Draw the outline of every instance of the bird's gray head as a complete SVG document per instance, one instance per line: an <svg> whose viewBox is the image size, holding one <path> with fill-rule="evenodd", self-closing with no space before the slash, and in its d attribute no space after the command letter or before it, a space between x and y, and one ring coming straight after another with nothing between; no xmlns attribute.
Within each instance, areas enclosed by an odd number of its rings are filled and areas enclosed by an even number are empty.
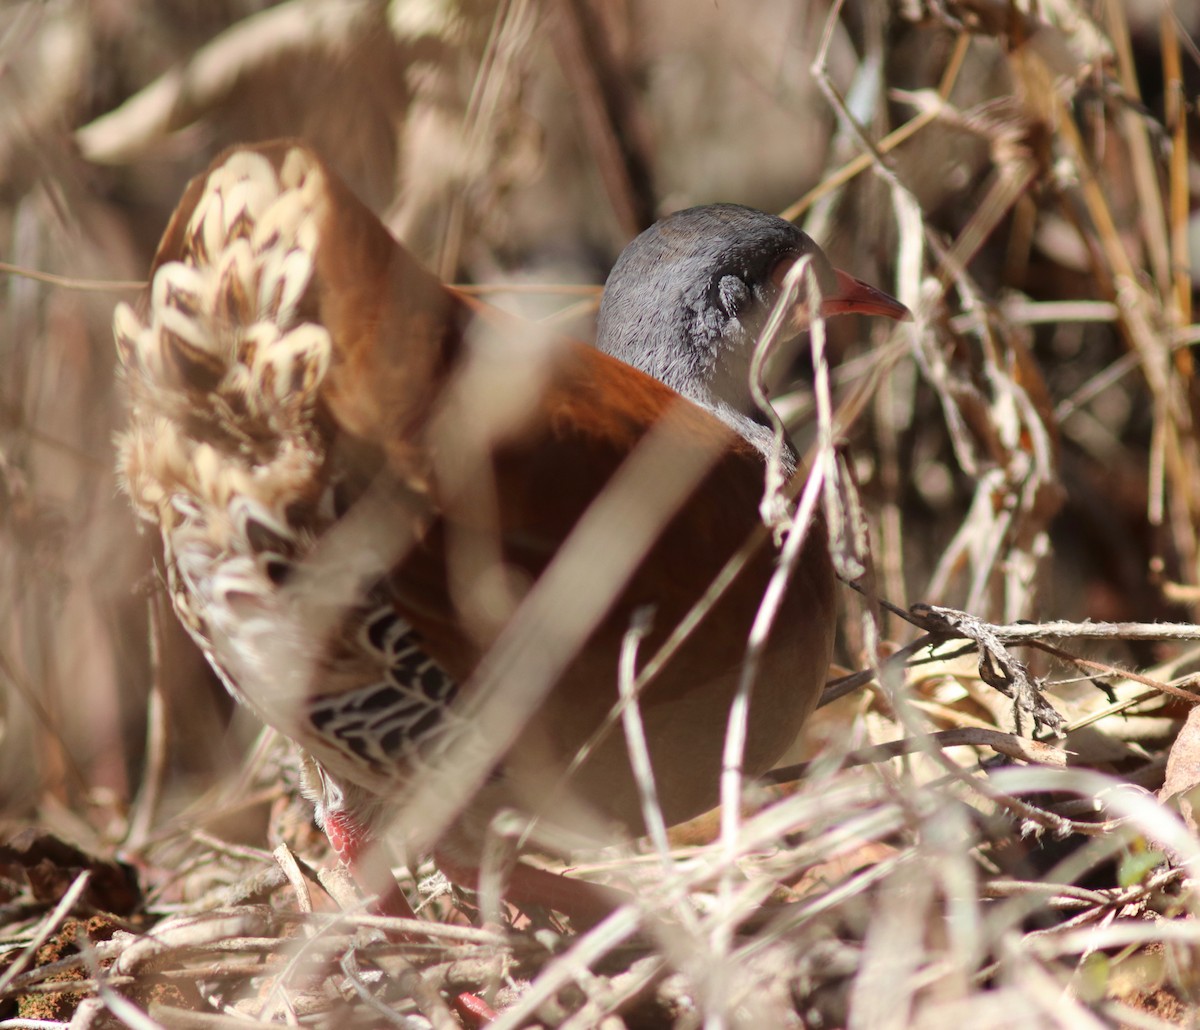
<svg viewBox="0 0 1200 1030"><path fill-rule="evenodd" d="M749 370L755 344L788 269L801 257L811 255L824 296L837 292L836 273L818 246L795 225L767 213L729 203L686 209L657 222L624 248L606 283L599 314L597 347L665 383L682 395L706 407L761 447L765 431L751 416L757 415L749 390Z"/></svg>

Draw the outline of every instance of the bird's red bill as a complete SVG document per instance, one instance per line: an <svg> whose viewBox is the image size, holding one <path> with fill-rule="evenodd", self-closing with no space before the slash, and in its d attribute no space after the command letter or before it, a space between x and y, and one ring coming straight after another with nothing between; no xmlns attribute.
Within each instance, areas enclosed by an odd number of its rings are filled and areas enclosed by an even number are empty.
<svg viewBox="0 0 1200 1030"><path fill-rule="evenodd" d="M886 317L897 320L911 320L912 314L906 306L886 293L839 269L834 269L838 287L832 294L824 296L821 307L822 316L826 318L836 315L854 313Z"/></svg>

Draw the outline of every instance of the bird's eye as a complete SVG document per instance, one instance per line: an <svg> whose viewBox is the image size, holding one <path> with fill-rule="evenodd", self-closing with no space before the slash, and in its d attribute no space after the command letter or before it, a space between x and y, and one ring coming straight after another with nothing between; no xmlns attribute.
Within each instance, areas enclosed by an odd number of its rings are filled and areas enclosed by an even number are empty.
<svg viewBox="0 0 1200 1030"><path fill-rule="evenodd" d="M731 317L737 317L749 306L752 296L750 288L742 279L732 275L725 275L714 283L712 301Z"/></svg>

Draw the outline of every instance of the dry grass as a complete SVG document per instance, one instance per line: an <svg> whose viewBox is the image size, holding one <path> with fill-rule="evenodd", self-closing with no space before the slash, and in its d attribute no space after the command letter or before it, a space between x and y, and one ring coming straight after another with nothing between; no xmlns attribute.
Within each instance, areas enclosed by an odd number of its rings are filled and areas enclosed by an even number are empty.
<svg viewBox="0 0 1200 1030"><path fill-rule="evenodd" d="M1196 918L1194 679L1200 575L1200 398L1192 358L1191 204L1200 175L1192 154L1200 24L1186 5L1070 0L873 4L763 0L739 5L561 0L420 4L293 0L261 12L249 1L105 4L63 0L0 9L0 256L10 266L0 310L0 830L15 841L0 850L0 1026L294 1021L314 1025L456 1025L439 991L499 989L500 1026L1160 1026L1194 1022L1200 932ZM591 298L528 284L598 283L618 249L654 212L719 198L788 211L846 268L892 289L917 312L911 326L831 326L816 375L800 360L797 391L777 403L825 481L840 569L864 588L845 597L840 661L863 672L812 723L795 788L758 787L717 826L698 823L635 853L580 857L578 873L637 886L637 903L582 934L541 915L505 931L430 925L431 944L389 947L359 931L371 919L339 914L311 870L326 859L295 793L289 752L231 707L162 606L150 554L113 482L111 435L124 416L113 374L110 310L137 280L185 180L228 142L291 134L312 139L399 235L448 278L517 285L498 301L586 336ZM446 913L469 905L426 881L431 905ZM911 626L882 603L926 605ZM1036 698L1043 685L1066 736Z"/></svg>

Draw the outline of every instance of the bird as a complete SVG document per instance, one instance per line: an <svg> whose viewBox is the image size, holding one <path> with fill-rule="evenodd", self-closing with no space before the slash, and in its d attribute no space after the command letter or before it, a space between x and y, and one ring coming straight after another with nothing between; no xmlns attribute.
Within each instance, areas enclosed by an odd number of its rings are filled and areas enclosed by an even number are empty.
<svg viewBox="0 0 1200 1030"><path fill-rule="evenodd" d="M743 669L749 632L778 559L769 543L749 552L722 592L711 584L754 535L770 448L746 386L751 348L791 266L812 261L825 312L905 317L901 303L833 267L818 246L792 223L735 204L693 208L655 223L620 255L603 293L595 347L503 314L443 284L408 252L313 149L298 139L231 147L189 184L160 241L143 296L114 310L114 334L130 417L117 442L119 477L138 517L161 535L163 577L176 615L231 694L299 747L306 792L335 852L383 912L413 914L375 844L388 833L433 856L453 880L470 881L502 812L521 814L521 845L625 839L646 833L644 798L616 719L623 683L645 676L637 701L662 819L677 824L716 805L728 713ZM766 772L794 740L820 696L832 654L837 605L825 527L814 521L759 659L741 761L747 778ZM516 863L507 889L524 901L579 900L563 877ZM810 316L801 300L788 314L798 332Z"/></svg>

